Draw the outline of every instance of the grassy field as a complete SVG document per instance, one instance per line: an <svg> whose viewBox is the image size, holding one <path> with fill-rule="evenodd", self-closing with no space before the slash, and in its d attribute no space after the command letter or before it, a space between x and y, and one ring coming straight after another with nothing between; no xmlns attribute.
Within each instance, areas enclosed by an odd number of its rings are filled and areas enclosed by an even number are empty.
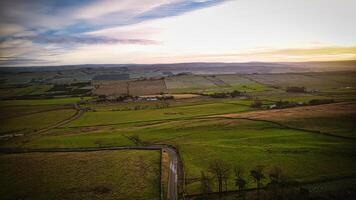
<svg viewBox="0 0 356 200"><path fill-rule="evenodd" d="M354 73L348 73L338 74L338 77L331 74L315 73L309 73L311 74L305 73L307 74L267 74L247 75L247 77L253 80L262 84L277 86L283 88L294 86L305 87L308 89L318 89L320 90L334 88L341 88L349 86L355 86L355 82L351 79L354 77ZM340 75L345 77L343 81L339 81L340 79Z"/></svg>
<svg viewBox="0 0 356 200"><path fill-rule="evenodd" d="M355 89L327 89L319 92L311 93L290 93L280 89L274 89L267 91L263 91L251 93L250 94L251 97L265 101L274 102L280 101L299 102L307 103L311 100L318 99L331 99L337 102L353 101L356 100L356 93Z"/></svg>
<svg viewBox="0 0 356 200"><path fill-rule="evenodd" d="M217 75L216 77L229 84L230 85L232 90L236 90L244 92L252 92L265 91L272 90L267 86L251 80L240 75L228 74L230 75Z"/></svg>
<svg viewBox="0 0 356 200"><path fill-rule="evenodd" d="M224 159L231 167L238 166L243 167L247 172L257 165L265 165L265 173L268 174L269 169L275 166L280 166L288 177L294 180L301 181L323 180L324 178L354 175L355 161L355 153L354 140L340 139L311 132L286 129L273 123L238 119L216 118L178 120L166 122L130 124L123 126L110 126L94 130L86 129L86 131L77 129L58 130L50 135L34 137L26 143L24 147L40 148L86 146L97 146L134 145L127 137L135 135L139 137L142 142L149 144L171 144L179 148L184 165L187 182L187 190L189 194L199 193L200 182L195 180L200 176L201 171L207 171L210 162L215 159ZM233 182L233 172L230 173L229 189L235 189ZM253 180L245 173L250 187L255 187Z"/></svg>
<svg viewBox="0 0 356 200"><path fill-rule="evenodd" d="M15 87L9 88L0 88L0 96L3 97L12 97L28 95L37 95L42 94L51 89L52 87L52 85L30 85L32 86L27 86L20 88L13 88Z"/></svg>
<svg viewBox="0 0 356 200"><path fill-rule="evenodd" d="M214 83L207 79L202 76L190 75L182 75L184 76L179 76L169 77L165 79L165 83L168 90L172 90L173 91L179 89L185 89L198 88L202 89L212 87L216 87L216 85Z"/></svg>
<svg viewBox="0 0 356 200"><path fill-rule="evenodd" d="M166 93L166 89L165 82L163 79L158 79L154 80L138 80L134 81L132 80L110 81L99 81L95 83L96 87L96 88L93 92L94 94L99 95L107 95L109 96L114 94L115 95L130 95L135 96L160 94L162 93Z"/></svg>
<svg viewBox="0 0 356 200"><path fill-rule="evenodd" d="M13 143L8 143L7 146L10 147L18 146L16 147L35 148L60 148L93 147L99 147L122 146L135 146L135 143L130 140L124 135L121 132L109 129L97 131L92 131L90 132L87 128L87 131L77 130L70 130L67 129L63 130L51 131L52 135L40 136L33 136L29 141L25 137L24 140L19 139Z"/></svg>
<svg viewBox="0 0 356 200"><path fill-rule="evenodd" d="M0 147L49 148L101 147L159 144L169 144L178 148L183 162L186 179L186 193L195 194L200 192L200 176L202 171L208 174L208 166L215 159L223 159L231 168L228 184L229 191L235 189L232 168L238 166L244 168L246 172L244 176L248 182L248 189L256 186L248 172L258 165L264 165L264 174L268 177L269 170L276 166L281 167L287 178L301 182L324 180L356 175L355 120L356 112L353 73L335 73L335 77L329 73L306 73L304 74L271 74L198 76L194 75L186 75L170 77L164 80L169 92L184 93L210 93L237 90L247 92L250 98L246 100L235 98L225 98L221 99L199 96L189 99L177 99L164 102L86 102L80 106L88 110L78 119L40 135L30 135L0 141ZM5 170L9 172L0 175L1 193L8 197L18 188L23 188L40 176L38 183L19 192L16 198L51 199L58 196L64 199L72 195L81 199L154 199L159 197L158 176L157 171L159 166L151 163L159 163L159 153L139 151L112 152L0 155L0 170ZM57 123L73 115L76 110L68 108L82 99L80 97L34 100L0 100L1 123L0 134L13 133L28 133ZM272 104L277 101L308 102L313 99L333 99L338 103L313 106L306 106L277 110L259 110L250 106L255 98L262 100L264 104ZM289 86L305 86L319 91L305 93L289 93L284 90ZM16 178L14 184L5 185L11 177L27 177L26 179ZM25 168L36 168L32 176L26 175ZM147 169L143 166L150 166L147 173L142 176L140 168ZM46 183L43 177L49 177L48 188L41 185ZM59 163L64 163L64 168L58 169ZM264 179L262 183L267 184L268 179ZM94 100L90 96L84 100ZM140 140L133 140L132 135ZM50 196L40 196L45 193ZM76 186L78 179L80 184Z"/></svg>
<svg viewBox="0 0 356 200"><path fill-rule="evenodd" d="M55 110L69 108L73 108L73 106L69 105L60 105L56 106L46 105L30 106L22 105L20 106L0 106L0 119L4 119L8 118L19 117L30 114L35 113L44 112L52 110Z"/></svg>
<svg viewBox="0 0 356 200"><path fill-rule="evenodd" d="M156 94L165 93L166 91L166 87L165 82L162 78L162 80L156 80L138 81L133 81L129 82L129 94L134 96L145 95Z"/></svg>
<svg viewBox="0 0 356 200"><path fill-rule="evenodd" d="M226 161L232 166L243 166L247 171L258 165L266 166L265 173L274 166L280 166L288 177L301 182L348 175L354 175L354 169L356 165L353 161L355 154L354 140L341 139L310 132L283 128L273 123L249 120L220 118L207 118L205 119L165 121L154 123L139 123L111 126L90 130L89 128L80 130L80 128L72 129L60 129L50 135L32 138L24 147L41 148L61 147L110 146L120 145L129 146L134 144L127 137L134 135L139 137L142 142L153 144L171 144L177 146L181 152L188 184L187 189L188 193L199 193L200 182L192 181L199 177L201 171L207 171L208 166L211 161L218 158ZM250 187L255 187L253 180L246 174ZM232 175L228 187L234 189Z"/></svg>
<svg viewBox="0 0 356 200"><path fill-rule="evenodd" d="M307 73L307 75L313 77L317 77L326 80L337 82L344 85L345 86L355 86L356 82L355 78L356 74L354 71L350 71L352 72L333 72L315 73Z"/></svg>
<svg viewBox="0 0 356 200"><path fill-rule="evenodd" d="M192 120L173 122L157 125L148 126L126 132L126 134L133 135L137 135L144 141L152 143L168 143L177 146L181 153L185 168L185 172L188 180L200 177L201 170L206 172L210 162L214 159L223 159L233 166L243 166L247 171L258 165L262 165L266 166L266 170L274 166L281 166L287 175L291 178L300 181L315 180L330 176L336 176L348 174L354 174L354 168L356 165L353 161L355 154L354 142L330 137L303 131L299 131L283 128L270 123L245 120L210 119L208 120ZM199 193L199 182L193 182L187 186L188 193ZM254 186L252 179L248 179L251 187ZM232 177L228 187L233 188Z"/></svg>
<svg viewBox="0 0 356 200"><path fill-rule="evenodd" d="M3 199L91 199L115 199L130 200L145 199L150 200L159 199L159 186L160 182L159 175L160 151L139 151L135 150L127 151L121 151L81 152L59 153L35 153L0 155L0 171L5 172L0 174L0 194Z"/></svg>
<svg viewBox="0 0 356 200"><path fill-rule="evenodd" d="M276 110L261 111L251 112L242 114L238 114L224 115L227 117L235 117L255 119L271 121L280 123L291 127L312 130L344 137L356 138L356 127L355 123L356 115L356 104L353 102L347 102L345 103L339 103L322 105L301 107L295 108Z"/></svg>
<svg viewBox="0 0 356 200"><path fill-rule="evenodd" d="M57 98L49 99L23 100L0 100L0 106L20 105L26 105L30 106L39 105L55 105L72 104L76 103L82 100L82 98L78 97L70 97L66 98ZM91 99L91 97L84 97L83 100L87 100Z"/></svg>
<svg viewBox="0 0 356 200"><path fill-rule="evenodd" d="M207 94L221 92L230 92L236 90L243 92L253 92L264 91L269 90L268 86L259 83L243 77L239 75L229 74L231 75L202 76L193 75L185 76L181 76L169 77L165 79L166 85L169 92L174 93L194 93Z"/></svg>
<svg viewBox="0 0 356 200"><path fill-rule="evenodd" d="M32 133L38 130L54 125L67 119L74 115L76 111L73 106L73 104L82 100L81 98L58 98L54 99L25 100L0 100L0 112L1 116L0 127L0 134L23 134ZM88 97L83 99L89 99Z"/></svg>
<svg viewBox="0 0 356 200"><path fill-rule="evenodd" d="M21 133L22 134L33 133L34 131L54 125L73 116L77 111L73 109L62 109L60 110L55 110L26 115L10 118L2 119L0 123L1 124L0 129L0 135L5 134L15 133L17 134Z"/></svg>
<svg viewBox="0 0 356 200"><path fill-rule="evenodd" d="M251 108L249 106L240 104L240 101L237 100L235 104L232 102L216 102L208 103L200 105L199 104L179 106L172 107L159 109L138 110L120 111L106 111L88 112L83 115L80 119L76 120L71 123L67 124L66 127L87 126L103 125L123 123L128 123L159 120L175 119L208 115L223 113L240 112L249 110Z"/></svg>

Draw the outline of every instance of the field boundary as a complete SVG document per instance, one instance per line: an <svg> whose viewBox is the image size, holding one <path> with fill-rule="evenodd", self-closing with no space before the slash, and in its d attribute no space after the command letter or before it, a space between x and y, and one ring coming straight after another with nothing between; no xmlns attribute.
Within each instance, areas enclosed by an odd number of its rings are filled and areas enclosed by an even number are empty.
<svg viewBox="0 0 356 200"><path fill-rule="evenodd" d="M314 130L305 129L301 128L293 127L283 124L279 122L272 121L261 119L255 119L243 117L229 117L219 116L215 116L211 118L215 118L230 119L240 119L254 121L261 122L265 122L274 124L279 126L283 128L295 130L301 131L314 133L326 136L333 137L341 139L353 140L356 141L356 138L348 137L325 132Z"/></svg>
<svg viewBox="0 0 356 200"><path fill-rule="evenodd" d="M57 153L64 152L88 152L101 151L122 150L161 150L163 147L163 145L154 145L152 146L127 146L107 147L96 147L76 148L39 148L35 149L21 148L0 148L0 153L5 154L11 154L30 153L54 153L59 152Z"/></svg>

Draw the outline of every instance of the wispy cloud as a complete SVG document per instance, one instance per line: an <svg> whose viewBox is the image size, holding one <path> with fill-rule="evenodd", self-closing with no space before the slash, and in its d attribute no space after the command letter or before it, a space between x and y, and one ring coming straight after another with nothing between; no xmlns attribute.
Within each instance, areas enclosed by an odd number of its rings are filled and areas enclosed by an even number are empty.
<svg viewBox="0 0 356 200"><path fill-rule="evenodd" d="M161 42L144 38L137 38L131 35L126 35L122 37L112 37L91 35L86 33L100 30L106 28L128 25L159 18L164 18L179 15L194 10L216 4L224 1L218 0L199 1L193 0L145 0L140 2L129 0L80 0L76 1L68 0L55 0L51 1L43 0L35 0L31 1L23 0L1 0L0 5L0 55L9 57L1 61L0 65L26 63L39 63L43 61L37 57L46 59L51 55L56 55L69 50L72 50L83 45L157 45Z"/></svg>
<svg viewBox="0 0 356 200"><path fill-rule="evenodd" d="M179 1L168 4L164 4L147 11L142 13L135 17L136 19L140 19L144 20L161 18L175 16L179 15L199 9L208 7L216 5L225 2L222 0L207 0L203 1Z"/></svg>
<svg viewBox="0 0 356 200"><path fill-rule="evenodd" d="M15 65L26 66L30 63L32 64L30 65L45 65L54 64L57 62L55 61L51 61L40 59L22 58L13 57L11 58L7 57L6 59L0 58L0 66L11 66Z"/></svg>
<svg viewBox="0 0 356 200"><path fill-rule="evenodd" d="M26 40L41 44L46 44L69 45L73 45L88 44L86 45L95 44L133 44L146 45L157 44L157 42L152 40L140 39L120 39L104 37L85 36L79 36L61 35L57 36L51 35L35 35L31 36L15 36L7 37L5 40L1 41L0 39L0 45L1 43L5 43L8 41L26 41Z"/></svg>
<svg viewBox="0 0 356 200"><path fill-rule="evenodd" d="M116 26L132 24L154 19L179 15L184 13L218 4L224 2L224 0L208 0L204 1L190 0L144 0L139 2L131 0L81 0L77 1L61 0L55 0L51 1L39 0L28 1L24 0L2 0L0 3L0 22L3 23L2 28L13 26L20 26L28 29L40 31L48 31L66 33L81 33Z"/></svg>
<svg viewBox="0 0 356 200"><path fill-rule="evenodd" d="M323 1L297 0L277 0L273 1L249 0L74 0L0 0L0 54L3 58L2 66L4 63L16 65L23 62L29 65L46 61L64 64L93 62L97 63L134 62L140 63L206 61L223 61L230 62L246 60L320 60L347 59L354 58L354 49L341 49L347 47L354 46L356 41L355 16L356 2L335 0ZM321 44L332 48L312 48ZM259 51L249 51L259 47L269 47ZM312 40L319 42L311 44ZM9 61L18 59L15 63Z"/></svg>

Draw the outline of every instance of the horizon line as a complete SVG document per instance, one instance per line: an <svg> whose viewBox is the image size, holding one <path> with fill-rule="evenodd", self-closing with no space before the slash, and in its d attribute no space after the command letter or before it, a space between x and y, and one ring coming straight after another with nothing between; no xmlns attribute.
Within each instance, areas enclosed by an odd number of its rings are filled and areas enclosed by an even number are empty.
<svg viewBox="0 0 356 200"><path fill-rule="evenodd" d="M98 65L125 65L129 66L129 65L133 66L135 65L137 66L162 65L185 64L196 64L200 63L205 64L211 64L215 63L220 64L238 64L259 63L274 63L278 64L299 63L318 63L339 62L350 62L355 61L356 63L356 58L354 59L339 60L335 60L321 61L323 60L317 61L289 61L285 62L265 61L257 61L237 62L182 62L162 63L148 63L144 64L134 63L107 63L91 64L85 63L87 64L75 64L55 65L43 65L23 66L1 66L0 64L0 68L35 68L56 67L63 67L76 66L93 65L91 66Z"/></svg>

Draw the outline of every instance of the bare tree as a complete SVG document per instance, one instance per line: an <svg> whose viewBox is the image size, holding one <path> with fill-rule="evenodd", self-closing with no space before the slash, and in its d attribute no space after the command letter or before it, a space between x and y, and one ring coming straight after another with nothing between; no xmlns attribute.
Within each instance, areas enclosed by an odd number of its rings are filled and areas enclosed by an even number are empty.
<svg viewBox="0 0 356 200"><path fill-rule="evenodd" d="M247 182L243 177L244 171L244 169L240 167L235 167L234 171L235 173L235 186L238 188L239 192L243 197L243 199L245 199L245 195L244 190L246 186Z"/></svg>
<svg viewBox="0 0 356 200"><path fill-rule="evenodd" d="M265 177L263 173L263 168L265 168L261 165L257 166L256 165L255 169L254 169L250 171L250 175L252 176L255 181L257 185L258 190L257 193L257 198L260 199L260 192L259 188L262 186L261 182Z"/></svg>
<svg viewBox="0 0 356 200"><path fill-rule="evenodd" d="M220 194L223 190L223 183L225 186L225 191L227 191L227 182L230 172L230 170L229 165L222 160L218 159L216 159L211 162L209 166L209 170L213 175L214 173L214 178L216 179L218 187L218 191Z"/></svg>
<svg viewBox="0 0 356 200"><path fill-rule="evenodd" d="M212 188L211 187L212 183L211 182L211 178L209 176L205 175L205 174L202 170L201 175L200 181L201 183L201 192L204 196L206 199L206 195L211 192L212 192Z"/></svg>
<svg viewBox="0 0 356 200"><path fill-rule="evenodd" d="M264 174L263 173L263 169L264 167L260 165L258 166L256 166L255 169L254 169L250 171L250 175L252 176L255 181L257 185L257 188L260 188L262 186L261 181L261 180L265 178Z"/></svg>

